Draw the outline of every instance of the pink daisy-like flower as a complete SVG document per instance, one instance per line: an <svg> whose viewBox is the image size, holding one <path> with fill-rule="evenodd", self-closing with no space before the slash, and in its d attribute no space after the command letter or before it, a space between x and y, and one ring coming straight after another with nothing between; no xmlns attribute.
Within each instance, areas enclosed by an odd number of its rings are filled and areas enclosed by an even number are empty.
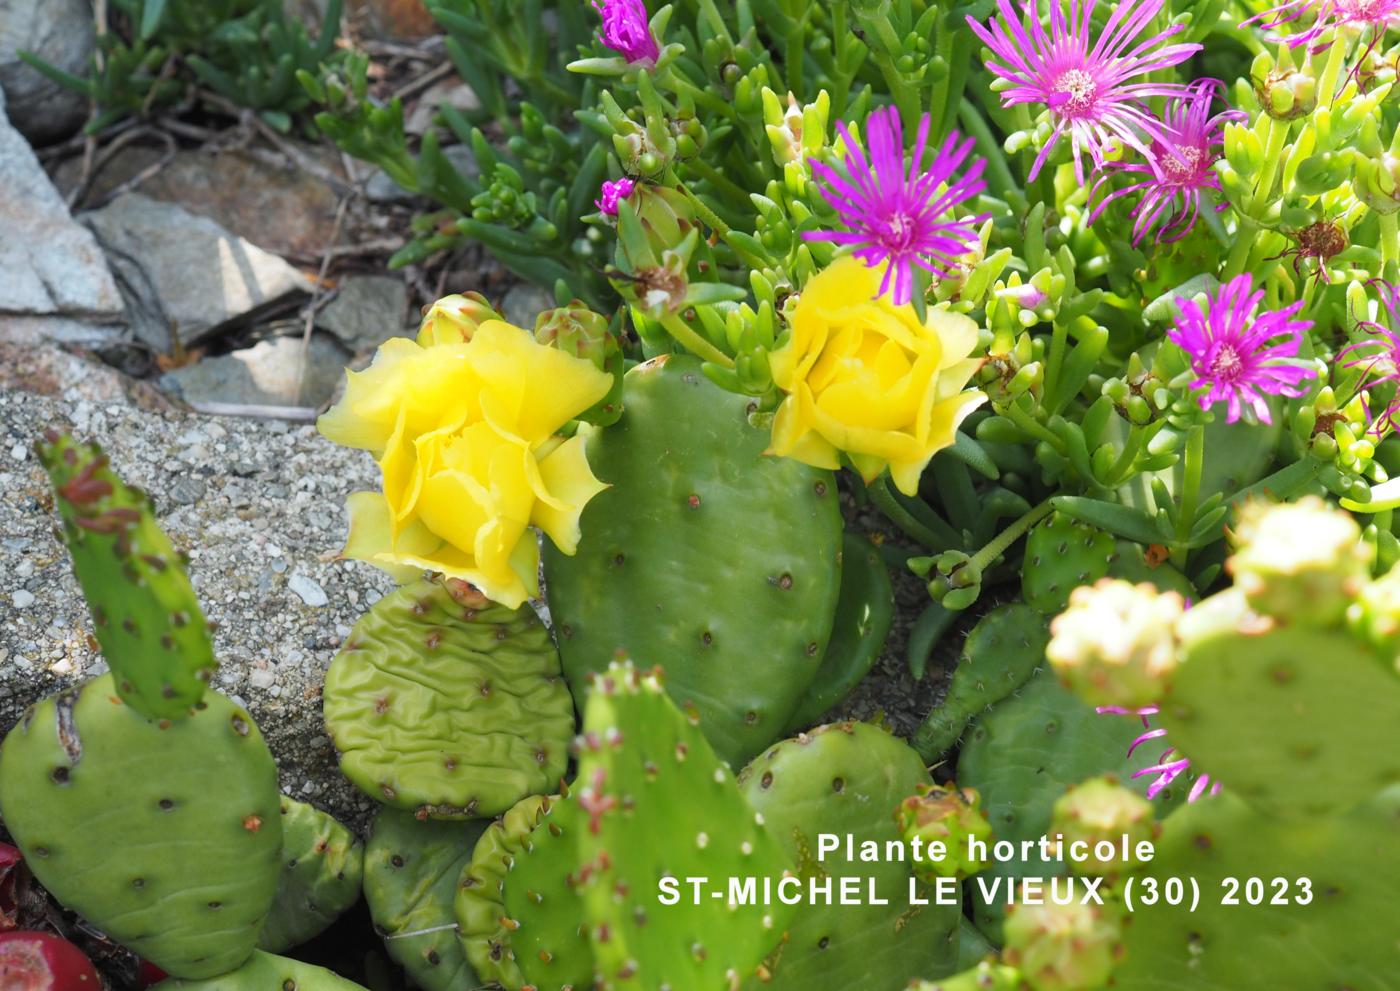
<svg viewBox="0 0 1400 991"><path fill-rule="evenodd" d="M1129 173L1143 177L1138 181L1108 194L1090 211L1089 222L1094 223L1111 201L1139 192L1143 195L1130 214L1134 218L1133 242L1135 246L1166 217L1157 239L1167 243L1180 239L1191 230L1199 214L1204 190L1220 190L1220 181L1213 168L1223 137L1224 123L1248 116L1240 111L1228 110L1211 117L1212 103L1224 84L1216 79L1202 79L1190 84L1182 95L1170 98L1146 161L1117 161L1105 163L1105 172L1095 184L1091 198L1101 190L1113 173ZM1216 211L1226 209L1221 203Z"/></svg>
<svg viewBox="0 0 1400 991"><path fill-rule="evenodd" d="M617 216L620 202L630 197L636 185L635 181L627 176L614 181L605 181L601 184L599 197L594 202L595 207L603 214L609 216Z"/></svg>
<svg viewBox="0 0 1400 991"><path fill-rule="evenodd" d="M646 9L641 0L602 0L601 4L595 0L592 5L602 17L600 40L632 63L654 64L660 55L659 46L651 31Z"/></svg>
<svg viewBox="0 0 1400 991"><path fill-rule="evenodd" d="M930 125L928 114L922 118L910 162L906 168L902 127L897 109L890 107L873 111L865 121L869 159L843 123L836 125L847 150L843 160L845 175L824 162L812 161L812 170L822 181L821 194L834 207L847 230L807 232L804 238L855 246L854 255L869 267L887 265L879 291L882 295L893 286L893 301L899 306L912 300L914 265L947 279L958 256L972 249L978 242L976 227L987 215L951 220L941 219L955 206L974 197L986 187L981 177L986 162L978 157L961 177L956 175L975 143L953 130L929 167L921 171Z"/></svg>
<svg viewBox="0 0 1400 991"><path fill-rule="evenodd" d="M1389 27L1400 26L1400 0L1283 0L1285 1L1247 20L1246 24L1257 21L1266 29L1274 29L1312 16L1312 23L1304 29L1285 36L1283 40L1293 49L1307 44L1312 52L1323 51L1331 42L1315 43L1320 36L1332 28L1371 28L1370 50Z"/></svg>
<svg viewBox="0 0 1400 991"><path fill-rule="evenodd" d="M1388 326L1368 320L1359 322L1357 327L1363 327L1376 334L1372 338L1343 348L1338 355L1338 360L1344 367L1361 369L1368 390L1386 383L1398 383L1396 391L1379 415L1373 414L1367 398L1367 414L1371 422L1368 432L1378 437L1400 426L1397 417L1400 413L1400 287L1377 281L1381 301L1388 314Z"/></svg>
<svg viewBox="0 0 1400 991"><path fill-rule="evenodd" d="M1183 62L1203 46L1192 43L1163 44L1185 28L1178 24L1139 41L1139 36L1158 13L1166 0L1122 0L1114 5L1101 34L1093 39L1092 15L1097 0L1070 0L1068 21L1061 0L1050 0L1050 33L1041 24L1035 0L1024 0L1019 15L1007 0L998 0L999 13L984 26L969 15L968 24L999 60L985 63L990 71L1011 85L1000 94L1003 106L1040 103L1049 108L1055 129L1035 160L1028 179L1034 180L1061 136L1069 133L1078 180L1084 182L1081 154L1087 150L1096 166L1102 163L1105 146L1115 137L1149 156L1150 151L1139 132L1158 139L1160 126L1141 103L1146 97L1179 95L1184 88L1179 84L1129 81Z"/></svg>
<svg viewBox="0 0 1400 991"><path fill-rule="evenodd" d="M1169 747L1160 756L1155 764L1133 772L1133 778L1155 775L1156 779L1147 787L1146 794L1149 799L1154 799L1190 768L1190 761ZM1158 714L1160 708L1154 705L1136 709L1131 709L1113 706L1099 707L1095 711L1101 714L1134 715L1141 719L1144 730L1129 746L1127 754L1130 758L1142 744L1165 737L1168 732L1163 728L1153 728L1148 717ZM1187 801L1193 803L1208 792L1212 796L1218 793L1221 787L1218 782L1213 782L1208 774L1199 774L1187 795Z"/></svg>
<svg viewBox="0 0 1400 991"><path fill-rule="evenodd" d="M1294 397L1303 394L1299 382L1316 376L1316 370L1295 362L1304 334L1312 325L1311 321L1291 319L1304 305L1301 300L1281 310L1257 312L1265 291L1254 291L1251 275L1243 274L1231 280L1202 305L1184 301L1175 326L1167 336L1187 353L1196 378L1191 386L1210 390L1198 400L1204 410L1223 400L1228 406L1227 422L1237 422L1246 403L1261 422L1272 422L1263 394Z"/></svg>

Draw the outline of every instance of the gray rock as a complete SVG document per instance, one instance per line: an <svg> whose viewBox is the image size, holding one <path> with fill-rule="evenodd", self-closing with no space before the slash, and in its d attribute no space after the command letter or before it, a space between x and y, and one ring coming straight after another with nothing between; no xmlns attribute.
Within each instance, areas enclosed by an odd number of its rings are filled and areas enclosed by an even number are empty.
<svg viewBox="0 0 1400 991"><path fill-rule="evenodd" d="M190 575L208 618L215 622L215 649L222 664L211 685L224 694L240 697L250 708L278 760L285 792L313 794L318 805L361 827L374 805L341 776L322 723L320 693L326 667L364 609L394 585L373 567L333 557L345 536L344 498L353 490L376 487L378 472L368 454L335 446L307 426L290 427L270 421L149 412L113 403L74 402L0 390L0 577L0 735L10 730L27 705L62 688L100 673L106 666L87 640L92 625L64 549L54 537L45 476L27 446L48 426L73 427L80 436L100 439L117 471L154 495L162 524L178 548L190 554ZM202 499L184 506L170 497L178 483L193 476L206 487ZM325 605L310 607L288 579L295 574L315 583L325 595ZM239 478L230 466L245 461L255 474ZM24 460L10 459L11 446L23 447Z"/></svg>
<svg viewBox="0 0 1400 991"><path fill-rule="evenodd" d="M289 578L287 584L289 589L296 593L306 605L316 608L325 607L330 600L322 587L312 579L298 573Z"/></svg>
<svg viewBox="0 0 1400 991"><path fill-rule="evenodd" d="M481 106L480 99L468 85L450 77L435 84L422 93L405 122L405 131L410 134L422 135L433 127L433 118L439 107L446 105L464 112L478 110Z"/></svg>
<svg viewBox="0 0 1400 991"><path fill-rule="evenodd" d="M100 342L114 335L113 325L125 319L122 299L102 252L91 233L72 219L66 206L47 177L25 138L5 119L3 99L0 99L0 232L0 327L0 338L31 340L44 337Z"/></svg>
<svg viewBox="0 0 1400 991"><path fill-rule="evenodd" d="M232 325L248 322L312 288L309 280L286 261L233 234L211 220L196 215L174 203L158 201L134 192L120 196L102 209L81 214L81 219L93 230L116 271L133 314L133 328L144 341L160 351L169 351L172 326L185 346L193 344Z"/></svg>
<svg viewBox="0 0 1400 991"><path fill-rule="evenodd" d="M367 180L365 186L365 197L373 202L406 204L416 202L418 198L398 185L382 170L376 170ZM469 147L459 144L449 146L443 149L443 155L460 174L468 178L474 179L480 177L480 169Z"/></svg>
<svg viewBox="0 0 1400 991"><path fill-rule="evenodd" d="M541 311L553 308L555 304L553 294L532 283L519 283L507 291L501 304L500 312L507 322L524 329L533 330L537 316Z"/></svg>
<svg viewBox="0 0 1400 991"><path fill-rule="evenodd" d="M160 380L161 385L185 401L194 405L223 404L287 407L316 407L330 397L340 379L349 356L329 335L313 333L304 363L302 340L298 337L277 337L225 355L210 357L166 373Z"/></svg>
<svg viewBox="0 0 1400 991"><path fill-rule="evenodd" d="M383 276L350 276L342 280L336 297L320 311L315 322L318 327L331 333L354 352L359 353L376 347L390 337L404 335L408 299L407 289L402 279Z"/></svg>
<svg viewBox="0 0 1400 991"><path fill-rule="evenodd" d="M92 6L87 0L0 0L0 86L6 98L10 122L36 145L59 139L78 131L89 111L87 99L81 94L61 86L20 60L17 52L29 51L44 61L74 75L87 76L96 42Z"/></svg>

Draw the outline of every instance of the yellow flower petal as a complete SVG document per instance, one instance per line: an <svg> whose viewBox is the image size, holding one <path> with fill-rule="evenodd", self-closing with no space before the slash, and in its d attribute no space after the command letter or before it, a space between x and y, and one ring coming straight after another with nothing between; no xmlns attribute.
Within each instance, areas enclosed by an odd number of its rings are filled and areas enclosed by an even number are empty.
<svg viewBox="0 0 1400 991"><path fill-rule="evenodd" d="M582 432L555 449L537 464L539 477L549 496L535 502L530 522L545 533L564 554L574 555L580 535L579 516L589 500L609 486L596 478L586 458L587 435Z"/></svg>

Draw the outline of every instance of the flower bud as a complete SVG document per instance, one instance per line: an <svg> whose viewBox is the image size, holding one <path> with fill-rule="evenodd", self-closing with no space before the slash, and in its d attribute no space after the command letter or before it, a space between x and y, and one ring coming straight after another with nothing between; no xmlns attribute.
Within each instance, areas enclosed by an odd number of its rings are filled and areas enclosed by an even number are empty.
<svg viewBox="0 0 1400 991"><path fill-rule="evenodd" d="M917 795L906 798L895 810L894 819L906 842L912 844L917 837L921 842L913 867L914 875L932 884L939 877L965 878L981 870L987 862L970 857L969 838L975 838L985 844L990 842L992 833L990 824L980 810L980 796L975 789L960 789L955 786L918 785ZM928 847L934 843L942 843L944 856L938 860L930 858Z"/></svg>
<svg viewBox="0 0 1400 991"><path fill-rule="evenodd" d="M610 332L607 318L594 312L576 298L566 306L544 311L538 315L535 327L535 338L540 343L592 362L597 368L604 369L608 359L617 349L617 342Z"/></svg>
<svg viewBox="0 0 1400 991"><path fill-rule="evenodd" d="M1140 842L1154 840L1160 830L1154 817L1152 805L1138 793L1123 786L1111 775L1103 775L1071 787L1053 806L1049 836L1059 844L1084 843L1090 856L1087 860L1080 861L1060 855L1075 873L1091 875L1112 876L1139 868L1143 864L1133 858L1124 863L1121 856L1125 836L1130 858ZM1116 854L1112 858L1098 856L1111 845ZM1100 841L1107 841L1103 847L1099 848Z"/></svg>
<svg viewBox="0 0 1400 991"><path fill-rule="evenodd" d="M470 340L480 324L490 320L502 320L501 316L493 309L482 295L476 292L447 296L424 308L417 339L419 346L431 347L436 345L462 343Z"/></svg>
<svg viewBox="0 0 1400 991"><path fill-rule="evenodd" d="M1319 497L1311 496L1290 504L1250 503L1241 510L1237 531L1238 550L1227 562L1227 568L1253 610L1285 623L1328 625L1341 620L1352 597L1360 591L1365 580L1369 557L1356 522L1346 512L1328 507Z"/></svg>
<svg viewBox="0 0 1400 991"><path fill-rule="evenodd" d="M1115 579L1103 579L1092 586L1082 586L1071 592L1069 607L1051 623L1052 638L1045 654L1062 682L1092 705L1139 708L1160 700L1178 663L1174 624L1184 610L1184 601L1176 592L1160 592L1148 582L1138 585Z"/></svg>
<svg viewBox="0 0 1400 991"><path fill-rule="evenodd" d="M1052 904L1023 904L1012 905L1005 920L1003 960L1020 971L1033 991L1092 991L1105 986L1111 977L1115 964L1123 955L1120 912L1114 905Z"/></svg>
<svg viewBox="0 0 1400 991"><path fill-rule="evenodd" d="M1348 624L1357 634L1376 648L1386 662L1400 671L1400 568L1396 568L1364 586L1347 611Z"/></svg>
<svg viewBox="0 0 1400 991"><path fill-rule="evenodd" d="M1279 66L1262 79L1258 78L1253 79L1256 96L1265 113L1277 120L1292 120L1311 114L1316 107L1316 80L1299 69Z"/></svg>

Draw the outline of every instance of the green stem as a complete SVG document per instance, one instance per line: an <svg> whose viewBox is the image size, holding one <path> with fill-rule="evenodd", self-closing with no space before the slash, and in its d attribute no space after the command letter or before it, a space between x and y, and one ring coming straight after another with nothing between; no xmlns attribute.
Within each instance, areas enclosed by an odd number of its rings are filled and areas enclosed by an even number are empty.
<svg viewBox="0 0 1400 991"><path fill-rule="evenodd" d="M701 157L697 156L685 162L686 167L697 173L701 177L725 192L730 199L747 205L751 203L749 193L742 187L721 173Z"/></svg>
<svg viewBox="0 0 1400 991"><path fill-rule="evenodd" d="M734 369L734 361L710 342L702 337L672 313L662 317L660 321L669 334L690 352L703 359L728 369Z"/></svg>
<svg viewBox="0 0 1400 991"><path fill-rule="evenodd" d="M1010 170L1002 147L993 134L984 117L969 99L964 98L959 102L958 117L966 132L974 139L977 149L986 160L987 180L991 191L1004 199L1006 192L1019 189L1019 185Z"/></svg>
<svg viewBox="0 0 1400 991"><path fill-rule="evenodd" d="M868 485L866 490L872 502L880 512L906 535L928 549L938 551L960 546L962 541L959 535L947 524L934 520L924 521L913 515L889 488L889 477L885 475Z"/></svg>
<svg viewBox="0 0 1400 991"><path fill-rule="evenodd" d="M1064 454L1064 444L1056 434L1012 402L1005 410L997 410L1025 432L1040 440L1047 442L1057 453Z"/></svg>
<svg viewBox="0 0 1400 991"><path fill-rule="evenodd" d="M1183 465L1183 487L1177 519L1176 533L1177 543L1172 552L1173 563L1179 568L1185 565L1187 552L1185 545L1189 539L1194 525L1199 500L1204 458L1204 426L1199 424L1191 428L1188 436Z"/></svg>
<svg viewBox="0 0 1400 991"><path fill-rule="evenodd" d="M1033 526L1050 513L1052 506L1051 499L1047 498L1019 518L974 554L964 567L975 569L980 572L988 569L996 559L1004 553L1010 545L1022 536Z"/></svg>
<svg viewBox="0 0 1400 991"><path fill-rule="evenodd" d="M1382 264L1383 269L1391 263L1400 264L1400 216L1394 213L1389 214L1382 214L1378 217L1381 234Z"/></svg>

